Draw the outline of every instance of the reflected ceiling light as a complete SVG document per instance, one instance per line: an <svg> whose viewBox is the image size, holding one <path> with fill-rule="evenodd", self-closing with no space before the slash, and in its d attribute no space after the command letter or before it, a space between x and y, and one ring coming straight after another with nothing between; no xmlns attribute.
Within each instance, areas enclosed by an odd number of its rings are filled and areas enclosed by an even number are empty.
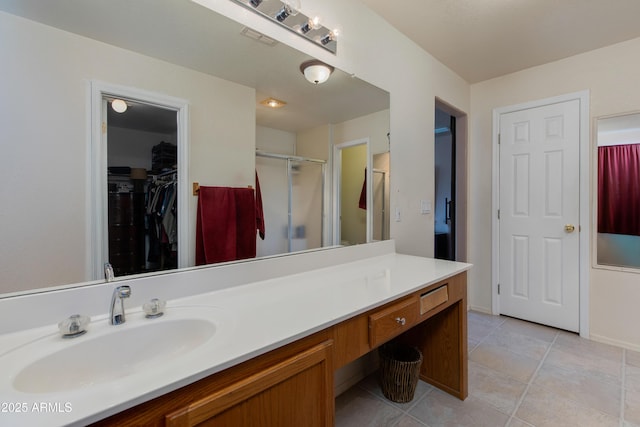
<svg viewBox="0 0 640 427"><path fill-rule="evenodd" d="M285 103L287 102L273 98L268 98L260 102L260 104L271 108L280 108L287 104Z"/></svg>
<svg viewBox="0 0 640 427"><path fill-rule="evenodd" d="M305 62L300 65L300 69L303 74L308 81L315 84L319 84L327 81L334 69L335 68L318 60L311 60Z"/></svg>
<svg viewBox="0 0 640 427"><path fill-rule="evenodd" d="M283 0L283 6L276 16L277 21L282 22L288 17L297 15L299 13L301 4L300 5L300 0Z"/></svg>
<svg viewBox="0 0 640 427"><path fill-rule="evenodd" d="M312 30L316 30L322 27L320 23L320 18L316 16L317 17L311 18L309 18L305 24L299 28L299 30L302 34L306 34L310 31Z"/></svg>
<svg viewBox="0 0 640 427"><path fill-rule="evenodd" d="M128 107L125 101L121 99L115 99L111 101L111 106L114 111L118 113L124 113L127 109Z"/></svg>

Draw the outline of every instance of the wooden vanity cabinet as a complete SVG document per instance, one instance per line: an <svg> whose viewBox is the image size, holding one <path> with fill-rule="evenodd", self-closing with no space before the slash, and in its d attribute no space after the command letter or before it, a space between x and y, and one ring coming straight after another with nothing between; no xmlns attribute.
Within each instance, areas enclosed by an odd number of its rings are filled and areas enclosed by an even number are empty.
<svg viewBox="0 0 640 427"><path fill-rule="evenodd" d="M468 396L466 271L371 310L352 317L322 331L240 364L98 422L95 426L248 426L265 427L332 426L334 422L334 371L373 350L393 338L416 347L423 353L423 363L420 370L421 379L463 400Z"/></svg>
<svg viewBox="0 0 640 427"><path fill-rule="evenodd" d="M300 426L327 427L334 425L334 388L332 359L333 355L332 341L324 331L263 355L110 417L93 425L98 426L163 426L172 427L195 426L215 426L296 427Z"/></svg>

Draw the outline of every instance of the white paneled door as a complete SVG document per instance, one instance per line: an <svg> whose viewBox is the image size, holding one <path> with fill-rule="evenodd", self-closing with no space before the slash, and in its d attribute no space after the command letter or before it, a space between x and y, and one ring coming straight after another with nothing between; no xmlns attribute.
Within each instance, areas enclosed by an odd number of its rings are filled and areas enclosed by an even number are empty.
<svg viewBox="0 0 640 427"><path fill-rule="evenodd" d="M578 99L500 114L499 173L499 304L501 314L507 315L571 331L579 331L579 206L580 102Z"/></svg>

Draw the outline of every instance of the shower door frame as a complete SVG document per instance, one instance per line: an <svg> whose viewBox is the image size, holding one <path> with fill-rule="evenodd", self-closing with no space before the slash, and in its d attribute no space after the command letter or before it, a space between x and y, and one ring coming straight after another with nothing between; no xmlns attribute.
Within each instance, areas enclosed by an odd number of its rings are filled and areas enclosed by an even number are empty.
<svg viewBox="0 0 640 427"><path fill-rule="evenodd" d="M299 156L266 152L267 151L256 150L256 156L261 157L285 160L286 162L288 187L288 206L287 210L288 214L287 223L287 253L292 253L292 247L293 229L292 212L293 206L292 202L293 196L292 162L307 162L321 165L322 182L321 197L321 242L320 247L325 247L325 223L326 219L325 210L326 203L325 202L326 170L327 162L323 160Z"/></svg>

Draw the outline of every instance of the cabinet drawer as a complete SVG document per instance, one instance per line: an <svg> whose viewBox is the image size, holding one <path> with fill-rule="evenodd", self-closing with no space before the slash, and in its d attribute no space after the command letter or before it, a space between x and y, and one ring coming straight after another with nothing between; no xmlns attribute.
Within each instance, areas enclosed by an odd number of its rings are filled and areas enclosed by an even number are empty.
<svg viewBox="0 0 640 427"><path fill-rule="evenodd" d="M448 285L446 284L439 287L420 296L420 315L424 314L434 308L448 301Z"/></svg>
<svg viewBox="0 0 640 427"><path fill-rule="evenodd" d="M412 298L396 304L369 315L369 342L372 349L380 345L394 337L411 328L415 323L418 317L418 302L416 298Z"/></svg>

